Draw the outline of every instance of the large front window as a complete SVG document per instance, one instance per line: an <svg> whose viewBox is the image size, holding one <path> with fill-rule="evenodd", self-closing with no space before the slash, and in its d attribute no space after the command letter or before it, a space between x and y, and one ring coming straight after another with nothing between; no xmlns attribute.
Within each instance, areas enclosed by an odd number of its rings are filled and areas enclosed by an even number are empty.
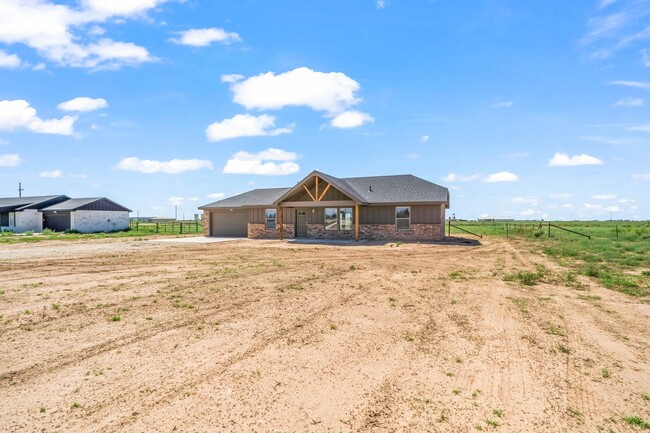
<svg viewBox="0 0 650 433"><path fill-rule="evenodd" d="M337 208L325 208L325 229L328 230L338 230Z"/></svg>
<svg viewBox="0 0 650 433"><path fill-rule="evenodd" d="M1 212L0 215L0 226L9 226L9 213L7 212Z"/></svg>
<svg viewBox="0 0 650 433"><path fill-rule="evenodd" d="M266 209L266 229L268 230L272 230L276 229L277 212L276 209Z"/></svg>
<svg viewBox="0 0 650 433"><path fill-rule="evenodd" d="M410 211L410 207L396 207L396 219L395 217L396 225L397 230L410 230L410 218L411 220Z"/></svg>
<svg viewBox="0 0 650 433"><path fill-rule="evenodd" d="M325 208L325 229L334 231L335 230L353 230L353 208Z"/></svg>

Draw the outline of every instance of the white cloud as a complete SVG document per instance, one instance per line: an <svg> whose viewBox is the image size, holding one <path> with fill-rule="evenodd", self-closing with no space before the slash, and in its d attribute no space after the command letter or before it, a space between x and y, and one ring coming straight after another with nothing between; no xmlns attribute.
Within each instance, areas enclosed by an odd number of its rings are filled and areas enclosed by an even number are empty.
<svg viewBox="0 0 650 433"><path fill-rule="evenodd" d="M530 209L524 210L526 211L521 211L520 214L522 216L532 216L538 214L538 211L534 210L529 208Z"/></svg>
<svg viewBox="0 0 650 433"><path fill-rule="evenodd" d="M490 105L490 108L510 108L514 106L514 101L508 100L510 101L501 101L494 103Z"/></svg>
<svg viewBox="0 0 650 433"><path fill-rule="evenodd" d="M233 101L249 109L281 109L287 106L306 106L318 111L324 111L331 115L335 115L344 111L349 107L361 101L354 95L360 90L360 85L354 80L339 72L332 72L326 73L314 71L303 66L290 71L276 75L272 72L265 73L245 79L230 82L233 95ZM226 80L232 80L233 75L229 75Z"/></svg>
<svg viewBox="0 0 650 433"><path fill-rule="evenodd" d="M415 160L420 159L420 155L416 153L409 153L404 156L408 159Z"/></svg>
<svg viewBox="0 0 650 433"><path fill-rule="evenodd" d="M386 0L376 0L376 5L377 9L384 9L386 5Z"/></svg>
<svg viewBox="0 0 650 433"><path fill-rule="evenodd" d="M228 160L222 172L229 174L246 174L269 175L283 175L294 174L300 170L299 164L293 162L299 158L298 153L284 151L284 150L274 148L270 148L266 150L255 154L242 151L236 153Z"/></svg>
<svg viewBox="0 0 650 433"><path fill-rule="evenodd" d="M170 174L176 174L184 172L197 170L205 168L212 169L213 165L211 161L207 160L191 159L185 160L177 159L173 159L169 161L143 160L136 157L129 157L121 160L116 166L119 169L126 171L135 171L148 174L160 172Z"/></svg>
<svg viewBox="0 0 650 433"><path fill-rule="evenodd" d="M337 128L346 129L353 128L361 126L365 123L370 123L374 122L374 118L370 115L366 113L363 113L358 111L350 110L351 111L346 111L338 115L332 119L331 124L332 126Z"/></svg>
<svg viewBox="0 0 650 433"><path fill-rule="evenodd" d="M634 179L639 180L650 180L650 173L645 173L643 174L634 174L633 177Z"/></svg>
<svg viewBox="0 0 650 433"><path fill-rule="evenodd" d="M568 193L550 193L549 196L550 198L557 199L567 199L572 197L572 194Z"/></svg>
<svg viewBox="0 0 650 433"><path fill-rule="evenodd" d="M633 81L619 80L614 80L616 81L611 81L607 82L607 84L614 85L618 85L636 88L647 90L650 90L650 83L644 82Z"/></svg>
<svg viewBox="0 0 650 433"><path fill-rule="evenodd" d="M0 154L0 166L5 167L12 167L16 166L20 164L21 160L18 154Z"/></svg>
<svg viewBox="0 0 650 433"><path fill-rule="evenodd" d="M172 39L173 42L178 44L199 47L203 47L208 46L214 42L228 44L241 41L240 36L236 33L232 32L228 32L220 28L204 28L200 29L192 29L185 31L179 33L180 37L176 39Z"/></svg>
<svg viewBox="0 0 650 433"><path fill-rule="evenodd" d="M0 145L8 145L9 143L9 141L5 139L1 138L0 139Z"/></svg>
<svg viewBox="0 0 650 433"><path fill-rule="evenodd" d="M517 204L526 204L530 205L535 206L539 205L539 199L538 197L530 196L516 196L511 199L511 202Z"/></svg>
<svg viewBox="0 0 650 433"><path fill-rule="evenodd" d="M70 111L87 112L97 110L102 108L106 108L108 104L106 100L102 98L98 98L94 99L89 97L77 97L68 101L60 103L57 107L58 108L65 111Z"/></svg>
<svg viewBox="0 0 650 433"><path fill-rule="evenodd" d="M570 166L593 165L602 165L603 161L595 157L585 154L575 155L570 157L565 153L556 153L549 161L548 165L551 167Z"/></svg>
<svg viewBox="0 0 650 433"><path fill-rule="evenodd" d="M292 132L294 126L292 125L282 128L275 128L275 117L265 114L259 116L255 116L248 114L239 114L230 119L226 119L220 122L216 122L209 125L205 132L208 140L213 142L242 137L269 136L275 136Z"/></svg>
<svg viewBox="0 0 650 433"><path fill-rule="evenodd" d="M146 49L129 42L117 42L107 38L95 40L98 33L95 26L89 25L105 22L110 19L145 18L148 11L167 0L81 0L79 6L75 7L70 5L53 3L47 0L5 0L0 3L0 42L7 44L24 44L35 50L42 56L60 65L91 68L117 68L126 64L136 64L155 60Z"/></svg>
<svg viewBox="0 0 650 433"><path fill-rule="evenodd" d="M645 67L650 67L650 55L648 55L648 53L646 49L641 50L641 51L643 59L643 63Z"/></svg>
<svg viewBox="0 0 650 433"><path fill-rule="evenodd" d="M226 195L223 193L211 193L207 195L208 198L219 199L224 197Z"/></svg>
<svg viewBox="0 0 650 433"><path fill-rule="evenodd" d="M478 173L471 175L465 175L457 174L452 172L442 178L443 181L448 182L463 182L474 181L479 179L481 175L482 174Z"/></svg>
<svg viewBox="0 0 650 433"><path fill-rule="evenodd" d="M428 135L423 135L421 138L421 142L424 143L428 142L430 140L430 136Z"/></svg>
<svg viewBox="0 0 650 433"><path fill-rule="evenodd" d="M186 198L177 196L172 196L167 199L167 202L172 205L182 205Z"/></svg>
<svg viewBox="0 0 650 433"><path fill-rule="evenodd" d="M36 111L26 100L5 100L0 102L0 131L13 131L17 129L26 129L35 133L65 135L70 135L74 134L73 126L78 116L65 116L60 119L56 119L44 120L38 117Z"/></svg>
<svg viewBox="0 0 650 433"><path fill-rule="evenodd" d="M628 107L635 107L644 105L644 101L645 102L642 98L637 98L627 97L625 98L620 99L613 105L615 106Z"/></svg>
<svg viewBox="0 0 650 433"><path fill-rule="evenodd" d="M616 198L616 195L614 194L602 194L598 195L593 195L591 198L595 200L612 200Z"/></svg>
<svg viewBox="0 0 650 433"><path fill-rule="evenodd" d="M619 212L621 210L618 206L612 205L613 206L608 206L602 209L609 212Z"/></svg>
<svg viewBox="0 0 650 433"><path fill-rule="evenodd" d="M627 130L631 131L650 132L650 124L641 124L643 125L638 125L627 128Z"/></svg>
<svg viewBox="0 0 650 433"><path fill-rule="evenodd" d="M600 3L599 7L600 9L605 8L610 5L615 3L618 0L601 0Z"/></svg>
<svg viewBox="0 0 650 433"><path fill-rule="evenodd" d="M44 178L57 178L61 177L63 171L59 170L53 170L51 171L43 171L39 173L39 177Z"/></svg>
<svg viewBox="0 0 650 433"><path fill-rule="evenodd" d="M511 182L515 182L519 181L519 177L516 174L504 171L488 175L482 182L488 183Z"/></svg>
<svg viewBox="0 0 650 433"><path fill-rule="evenodd" d="M19 57L15 54L7 54L4 50L0 50L0 68L5 68L12 69L19 68L22 63Z"/></svg>
<svg viewBox="0 0 650 433"><path fill-rule="evenodd" d="M506 158L511 159L516 159L527 158L530 156L530 152L513 152L515 153L510 153L502 155Z"/></svg>
<svg viewBox="0 0 650 433"><path fill-rule="evenodd" d="M221 76L221 82L224 83L235 83L244 79L245 78L243 75L239 74L224 74L222 75Z"/></svg>

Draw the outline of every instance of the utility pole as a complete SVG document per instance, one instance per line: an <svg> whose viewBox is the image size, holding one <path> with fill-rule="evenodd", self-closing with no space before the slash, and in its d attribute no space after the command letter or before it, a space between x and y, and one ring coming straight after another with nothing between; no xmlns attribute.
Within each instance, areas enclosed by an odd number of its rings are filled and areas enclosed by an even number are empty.
<svg viewBox="0 0 650 433"><path fill-rule="evenodd" d="M19 194L19 197L22 197L22 193L24 190L22 187L21 183L19 181L19 186L18 190Z"/></svg>
<svg viewBox="0 0 650 433"><path fill-rule="evenodd" d="M177 220L177 216L178 212L177 211L177 206L179 205L175 205L175 220Z"/></svg>

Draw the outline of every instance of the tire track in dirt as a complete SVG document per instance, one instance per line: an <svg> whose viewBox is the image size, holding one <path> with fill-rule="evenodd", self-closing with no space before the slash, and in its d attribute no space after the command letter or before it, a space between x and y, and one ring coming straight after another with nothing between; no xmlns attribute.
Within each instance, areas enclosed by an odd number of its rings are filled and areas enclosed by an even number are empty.
<svg viewBox="0 0 650 433"><path fill-rule="evenodd" d="M155 325L150 329L139 331L129 335L107 341L88 347L76 352L70 353L38 363L22 369L10 371L0 374L0 384L9 382L13 385L24 382L39 375L47 373L110 351L116 350L154 337L162 333L180 329L194 325L197 321L202 320L221 312L231 311L233 315L238 314L235 310L233 305L225 306L203 307L201 314L195 314L187 319ZM244 301L240 300L236 303L239 308L255 303L259 295L252 292ZM304 278L290 284L301 284L322 279L321 275L317 275ZM339 276L352 271L348 269L331 275Z"/></svg>

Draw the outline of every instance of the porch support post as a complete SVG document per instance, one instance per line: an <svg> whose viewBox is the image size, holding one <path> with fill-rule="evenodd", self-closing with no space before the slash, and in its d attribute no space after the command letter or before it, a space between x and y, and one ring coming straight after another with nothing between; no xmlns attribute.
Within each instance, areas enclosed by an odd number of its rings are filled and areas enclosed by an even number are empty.
<svg viewBox="0 0 650 433"><path fill-rule="evenodd" d="M355 218L354 216L355 222L355 242L358 242L359 240L359 204L355 205Z"/></svg>
<svg viewBox="0 0 650 433"><path fill-rule="evenodd" d="M283 240L283 209L281 206L279 209L279 239L282 240Z"/></svg>

